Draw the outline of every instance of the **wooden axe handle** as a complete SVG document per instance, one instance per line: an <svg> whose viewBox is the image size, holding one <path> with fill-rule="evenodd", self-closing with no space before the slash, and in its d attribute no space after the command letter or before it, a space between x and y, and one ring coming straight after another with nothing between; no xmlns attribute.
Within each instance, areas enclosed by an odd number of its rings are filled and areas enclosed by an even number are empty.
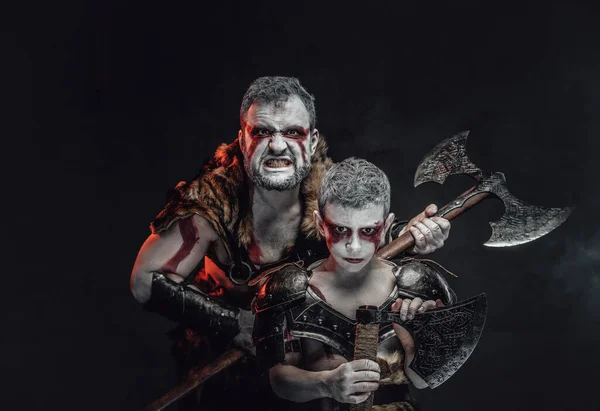
<svg viewBox="0 0 600 411"><path fill-rule="evenodd" d="M375 323L371 324L364 324L358 323L356 327L354 360L365 359L376 361L379 336L379 324ZM374 392L371 392L368 398L362 403L350 405L350 411L371 411L373 406Z"/></svg>
<svg viewBox="0 0 600 411"><path fill-rule="evenodd" d="M483 192L470 197L459 207L455 207L457 201L459 205L462 201L461 198L465 197L476 187L473 187L460 195L457 199L446 205L439 210L436 216L446 218L447 220L451 220L457 217L489 196L489 192ZM377 251L377 256L384 259L388 259L393 258L405 250L413 246L414 244L414 238L411 232L407 230L399 237Z"/></svg>
<svg viewBox="0 0 600 411"><path fill-rule="evenodd" d="M162 410L187 394L205 382L213 376L247 355L242 351L234 348L228 350L212 363L204 367L200 367L192 369L184 380L160 398L156 400L151 404L143 409L143 411L157 411Z"/></svg>

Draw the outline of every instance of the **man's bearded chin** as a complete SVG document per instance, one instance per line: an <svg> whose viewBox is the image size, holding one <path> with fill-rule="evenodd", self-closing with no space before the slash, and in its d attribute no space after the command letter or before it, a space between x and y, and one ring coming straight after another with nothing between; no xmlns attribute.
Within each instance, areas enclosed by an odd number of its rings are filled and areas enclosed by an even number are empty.
<svg viewBox="0 0 600 411"><path fill-rule="evenodd" d="M266 190L287 191L296 188L308 176L311 167L310 164L306 164L301 167L297 167L297 162L293 158L294 166L294 174L283 180L272 178L261 173L260 167L263 163L263 159L256 165L251 165L249 160L245 155L244 162L245 169L249 177L253 182L255 186Z"/></svg>

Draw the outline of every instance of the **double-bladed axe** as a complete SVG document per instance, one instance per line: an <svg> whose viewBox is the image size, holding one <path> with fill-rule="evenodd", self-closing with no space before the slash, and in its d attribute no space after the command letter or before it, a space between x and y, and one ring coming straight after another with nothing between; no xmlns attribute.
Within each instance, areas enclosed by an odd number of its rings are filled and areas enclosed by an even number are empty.
<svg viewBox="0 0 600 411"><path fill-rule="evenodd" d="M429 384L430 388L438 387L461 367L473 351L483 330L487 307L485 293L446 307L439 308L417 315L411 321L400 321L399 313L382 312L371 306L363 306L358 309L355 342L355 359L375 359L379 324L394 322L401 324L408 330L415 342L416 351L409 367ZM547 234L562 224L572 212L572 208L550 208L528 204L511 195L505 185L506 181L503 172L487 173L473 164L466 153L467 130L446 139L437 145L426 155L417 168L414 180L415 187L426 182L443 183L449 175L464 174L476 179L477 184L440 209L435 215L451 221L492 194L503 201L506 211L499 221L491 222L492 236L484 245L491 247L508 247L530 242ZM414 238L408 230L395 240L378 250L377 255L381 258L392 258L414 245ZM373 398L372 394L365 402L351 406L351 411L371 410Z"/></svg>
<svg viewBox="0 0 600 411"><path fill-rule="evenodd" d="M504 174L500 172L489 173L482 170L471 162L466 153L466 143L469 132L463 131L443 141L434 147L430 153L425 156L417 168L414 180L415 187L426 182L435 182L442 185L448 176L458 174L464 174L475 179L477 184L437 211L436 216L451 220L460 215L492 194L504 202L505 212L499 221L491 222L492 234L490 238L484 245L491 247L505 247L518 245L532 241L547 234L562 224L568 217L572 211L572 207L558 208L550 208L528 204L512 195L505 186L506 180ZM389 258L396 255L414 245L414 239L408 229L404 234L380 249L377 254L382 258Z"/></svg>

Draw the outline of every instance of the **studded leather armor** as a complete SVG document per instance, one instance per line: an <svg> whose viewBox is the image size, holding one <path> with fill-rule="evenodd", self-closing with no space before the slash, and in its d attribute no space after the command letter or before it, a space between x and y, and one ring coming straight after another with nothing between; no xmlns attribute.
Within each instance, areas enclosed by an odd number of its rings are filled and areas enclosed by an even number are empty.
<svg viewBox="0 0 600 411"><path fill-rule="evenodd" d="M253 337L256 346L257 358L264 367L269 368L284 360L286 352L298 350L287 337L286 333L297 338L310 338L321 342L333 348L349 361L353 360L356 321L338 312L325 302L308 286L311 271L294 264L287 264L271 274L258 293L253 303L253 309L256 314ZM456 296L438 269L417 260L394 266L394 274L396 278L396 285L379 310L389 310L396 298L406 298L439 299L446 305L456 302ZM379 344L395 336L392 324L388 324L380 326L379 337Z"/></svg>

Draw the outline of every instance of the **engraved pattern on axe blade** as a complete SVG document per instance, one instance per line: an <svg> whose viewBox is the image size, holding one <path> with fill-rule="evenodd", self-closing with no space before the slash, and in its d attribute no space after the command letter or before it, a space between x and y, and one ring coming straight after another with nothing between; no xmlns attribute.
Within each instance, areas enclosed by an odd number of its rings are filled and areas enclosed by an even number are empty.
<svg viewBox="0 0 600 411"><path fill-rule="evenodd" d="M466 143L469 132L464 131L444 140L433 148L431 152L423 159L417 168L414 180L415 187L423 183L432 181L437 183L442 184L449 175L460 174L466 174L478 180L482 178L483 171L473 164L468 157L466 153Z"/></svg>
<svg viewBox="0 0 600 411"><path fill-rule="evenodd" d="M513 196L507 189L504 184L496 184L489 190L504 202L505 212L503 216L497 221L489 223L492 229L492 234L490 238L484 245L491 247L505 247L517 245L532 241L549 233L562 224L569 216L572 210L570 207L562 208L551 208L531 205L524 202ZM504 176L499 173L494 173L502 175L502 181Z"/></svg>
<svg viewBox="0 0 600 411"><path fill-rule="evenodd" d="M543 236L554 230L564 222L573 211L573 207L552 208L530 205L518 199L509 193L505 185L507 181L502 173L498 172L490 174L480 169L471 162L466 153L466 143L469 132L463 131L441 142L425 157L418 167L415 174L415 186L431 181L442 184L449 175L458 174L466 174L477 180L478 184L463 196L441 208L437 215L443 216L451 211L462 207L466 200L482 192L490 192L503 201L505 208L505 213L497 222L490 222L492 233L490 238L484 245L490 247L507 247L527 243Z"/></svg>
<svg viewBox="0 0 600 411"><path fill-rule="evenodd" d="M433 310L417 317L412 321L403 325L410 330L416 345L415 356L409 367L428 383L431 388L435 388L447 380L464 364L476 347L484 327L487 309L487 301L484 293L463 302L444 308Z"/></svg>

